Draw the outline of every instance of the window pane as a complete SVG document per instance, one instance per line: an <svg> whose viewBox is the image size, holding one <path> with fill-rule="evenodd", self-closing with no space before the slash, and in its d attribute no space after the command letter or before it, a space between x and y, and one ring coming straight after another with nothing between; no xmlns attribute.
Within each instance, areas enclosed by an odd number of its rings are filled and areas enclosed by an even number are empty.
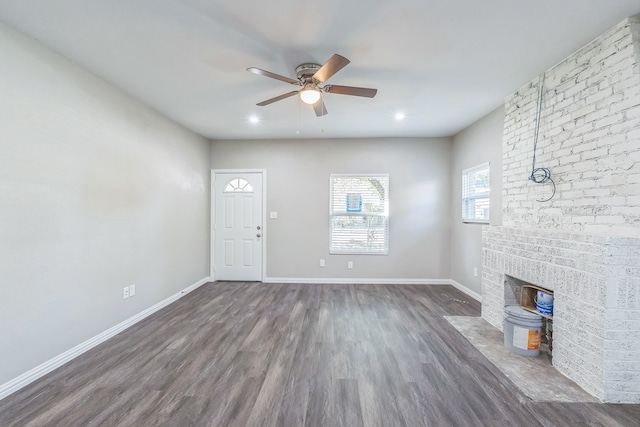
<svg viewBox="0 0 640 427"><path fill-rule="evenodd" d="M386 221L387 218L383 216L332 216L332 252L363 253L386 253L387 230Z"/></svg>
<svg viewBox="0 0 640 427"><path fill-rule="evenodd" d="M253 189L250 183L244 179L240 178L236 178L227 182L223 192L253 192Z"/></svg>
<svg viewBox="0 0 640 427"><path fill-rule="evenodd" d="M462 172L462 217L463 221L472 222L482 222L489 223L490 193L490 172L489 163L465 170Z"/></svg>
<svg viewBox="0 0 640 427"><path fill-rule="evenodd" d="M489 195L489 168L473 172L470 179L471 179L473 183L472 190L474 195Z"/></svg>
<svg viewBox="0 0 640 427"><path fill-rule="evenodd" d="M389 198L388 194L389 182L388 175L349 176L339 175L331 175L331 192L330 209L331 215L330 234L330 253L371 253L384 254L388 253L388 208Z"/></svg>
<svg viewBox="0 0 640 427"><path fill-rule="evenodd" d="M334 176L332 179L332 212L347 212L349 194L352 198L358 193L361 198L361 212L366 213L385 213L387 199L388 177L338 177Z"/></svg>

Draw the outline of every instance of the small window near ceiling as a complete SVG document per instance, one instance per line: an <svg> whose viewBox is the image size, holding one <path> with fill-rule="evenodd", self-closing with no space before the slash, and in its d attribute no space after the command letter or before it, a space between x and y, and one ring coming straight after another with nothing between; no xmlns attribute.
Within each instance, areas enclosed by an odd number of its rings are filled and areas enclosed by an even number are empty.
<svg viewBox="0 0 640 427"><path fill-rule="evenodd" d="M330 254L388 254L389 246L389 174L365 175L349 175L331 174L330 179Z"/></svg>
<svg viewBox="0 0 640 427"><path fill-rule="evenodd" d="M253 192L253 189L250 183L244 179L240 178L236 178L227 182L223 192Z"/></svg>
<svg viewBox="0 0 640 427"><path fill-rule="evenodd" d="M489 223L490 197L490 167L489 162L472 168L467 169L462 172L462 218L463 222L483 223Z"/></svg>

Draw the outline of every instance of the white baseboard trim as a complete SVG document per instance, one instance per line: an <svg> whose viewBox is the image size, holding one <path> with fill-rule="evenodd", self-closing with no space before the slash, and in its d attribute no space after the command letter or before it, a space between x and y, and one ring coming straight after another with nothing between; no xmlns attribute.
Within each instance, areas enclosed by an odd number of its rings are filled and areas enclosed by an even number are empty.
<svg viewBox="0 0 640 427"><path fill-rule="evenodd" d="M416 285L449 285L453 286L459 290L477 301L481 302L481 295L473 291L467 287L452 279L404 279L400 278L388 279L372 278L368 279L364 278L301 278L279 277L267 277L261 282L266 283L283 283L287 284L291 283L308 284L370 284L374 285L378 284L389 285L409 284Z"/></svg>
<svg viewBox="0 0 640 427"><path fill-rule="evenodd" d="M139 322L145 318L175 301L210 281L208 276L173 295L133 316L105 331L95 336L34 368L0 386L0 400L6 397L68 362L128 328Z"/></svg>
<svg viewBox="0 0 640 427"><path fill-rule="evenodd" d="M280 283L319 284L370 284L375 285L379 284L384 285L408 284L417 285L450 285L450 279L429 279L399 278L387 278L383 279L379 278L301 278L279 277L267 277L261 282L266 283Z"/></svg>
<svg viewBox="0 0 640 427"><path fill-rule="evenodd" d="M482 302L482 297L481 295L458 282L450 278L449 283L450 284L462 292L466 294L474 299L479 302Z"/></svg>

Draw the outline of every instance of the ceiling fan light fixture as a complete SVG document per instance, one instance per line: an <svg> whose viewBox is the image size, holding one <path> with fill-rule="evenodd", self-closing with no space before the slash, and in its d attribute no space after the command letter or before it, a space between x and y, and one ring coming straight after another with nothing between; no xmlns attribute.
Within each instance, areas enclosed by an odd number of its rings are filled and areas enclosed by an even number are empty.
<svg viewBox="0 0 640 427"><path fill-rule="evenodd" d="M304 88L299 91L299 96L301 100L305 103L310 105L314 104L320 100L321 96L320 90L316 87L310 84L306 84Z"/></svg>
<svg viewBox="0 0 640 427"><path fill-rule="evenodd" d="M378 89L326 84L326 81L351 62L348 59L338 54L335 54L322 65L311 63L304 63L295 68L297 80L254 67L246 68L249 72L274 79L297 86L299 90L294 90L258 103L255 105L263 107L284 99L298 95L301 101L312 106L317 118L328 114L323 101L324 93L336 94L372 98L376 95Z"/></svg>

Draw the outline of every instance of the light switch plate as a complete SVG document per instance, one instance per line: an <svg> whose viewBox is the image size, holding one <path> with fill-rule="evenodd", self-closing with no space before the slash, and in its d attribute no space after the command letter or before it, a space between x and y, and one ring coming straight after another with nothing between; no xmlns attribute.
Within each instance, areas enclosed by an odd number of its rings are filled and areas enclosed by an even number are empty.
<svg viewBox="0 0 640 427"><path fill-rule="evenodd" d="M276 211L271 211L270 214L270 219L277 219L278 217L278 212Z"/></svg>

